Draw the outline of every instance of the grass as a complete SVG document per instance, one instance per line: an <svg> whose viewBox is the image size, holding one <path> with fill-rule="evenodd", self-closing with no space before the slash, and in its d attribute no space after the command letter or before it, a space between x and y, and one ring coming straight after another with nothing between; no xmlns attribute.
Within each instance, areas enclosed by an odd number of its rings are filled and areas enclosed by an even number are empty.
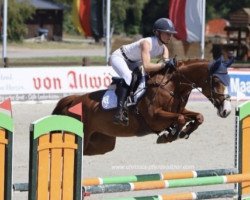
<svg viewBox="0 0 250 200"><path fill-rule="evenodd" d="M102 43L95 43L93 39L85 39L81 36L64 35L63 40L58 42L52 41L44 41L42 42L38 40L32 39L27 40L18 43L14 42L8 43L8 48L15 49L68 49L68 50L72 49L76 50L77 49L96 49L105 48ZM9 67L16 66L34 66L40 65L38 66L47 65L61 65L65 66L72 65L83 65L83 57L77 56L63 56L61 57L44 57L22 58L12 58L9 61ZM87 64L100 65L105 65L105 58L102 56L99 57L88 57L84 60Z"/></svg>
<svg viewBox="0 0 250 200"><path fill-rule="evenodd" d="M95 42L89 39L78 39L68 38L64 38L63 41L41 41L33 39L26 40L22 42L14 42L8 43L8 47L17 48L21 48L40 49L79 49L98 48L104 48L104 46L100 43L101 44L93 43Z"/></svg>
<svg viewBox="0 0 250 200"><path fill-rule="evenodd" d="M87 60L83 60L83 58L78 56L73 57L69 57L65 56L66 57L51 57L27 58L12 58L10 62L9 63L9 67L16 66L46 66L50 65L57 66L70 66L75 65L80 66L84 65L84 61L85 63L85 65L105 65L105 58L103 57L89 57L85 59Z"/></svg>

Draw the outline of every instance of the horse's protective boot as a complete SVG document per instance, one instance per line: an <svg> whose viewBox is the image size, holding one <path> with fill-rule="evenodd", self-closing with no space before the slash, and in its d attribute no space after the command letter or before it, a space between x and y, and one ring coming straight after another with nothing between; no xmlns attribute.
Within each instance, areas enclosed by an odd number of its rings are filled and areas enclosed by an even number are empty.
<svg viewBox="0 0 250 200"><path fill-rule="evenodd" d="M162 133L157 139L157 144L166 143L172 142L173 141L177 139L179 132L178 127L176 125L172 125L169 127L164 131Z"/></svg>
<svg viewBox="0 0 250 200"><path fill-rule="evenodd" d="M116 89L118 103L117 106L117 111L114 117L113 122L114 123L119 125L120 124L124 126L128 126L129 122L127 111L125 107L125 103L128 93L129 90L129 86L127 85L123 79L117 84L117 91Z"/></svg>

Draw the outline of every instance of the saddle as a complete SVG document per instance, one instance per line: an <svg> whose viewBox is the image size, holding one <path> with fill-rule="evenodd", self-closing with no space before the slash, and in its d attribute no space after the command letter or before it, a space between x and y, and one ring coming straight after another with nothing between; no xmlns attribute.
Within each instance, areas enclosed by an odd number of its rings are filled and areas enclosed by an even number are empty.
<svg viewBox="0 0 250 200"><path fill-rule="evenodd" d="M142 74L139 68L137 68L133 71L132 76L132 80L130 85L129 94L126 101L126 107L130 107L136 105L138 101L143 95L145 93L146 87L146 77L142 75ZM117 77L112 77L112 81L110 85L107 90L103 96L102 101L102 107L107 110L116 108L117 106L117 98L116 91L117 85L120 81L123 78Z"/></svg>

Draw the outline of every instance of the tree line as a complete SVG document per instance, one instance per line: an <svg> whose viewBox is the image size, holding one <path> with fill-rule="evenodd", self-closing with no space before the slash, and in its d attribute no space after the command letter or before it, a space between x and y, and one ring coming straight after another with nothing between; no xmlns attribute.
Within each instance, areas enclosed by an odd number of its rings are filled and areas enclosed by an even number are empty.
<svg viewBox="0 0 250 200"><path fill-rule="evenodd" d="M168 10L169 0L111 0L111 25L114 31L114 34L123 34L130 35L141 34L145 36L152 34L152 25L157 18L164 17L168 17ZM35 11L35 9L31 7L27 0L23 3L19 3L15 0L8 0L8 40L20 41L24 38L26 31L25 21L32 17ZM250 0L206 0L206 21L216 18L220 18L229 19L229 14L241 8L250 6ZM78 34L76 29L74 27L72 16L72 0L47 0L52 2L62 4L64 7L64 17L63 26L64 32Z"/></svg>

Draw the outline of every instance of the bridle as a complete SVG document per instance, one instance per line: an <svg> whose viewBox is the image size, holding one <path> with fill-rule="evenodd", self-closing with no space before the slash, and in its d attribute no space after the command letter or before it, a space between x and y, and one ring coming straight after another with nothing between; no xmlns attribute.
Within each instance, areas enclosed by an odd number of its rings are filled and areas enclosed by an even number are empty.
<svg viewBox="0 0 250 200"><path fill-rule="evenodd" d="M228 94L220 93L215 90L214 83L213 75L210 74L209 77L209 82L211 90L210 97L207 98L212 102L212 103L215 107L219 107L222 106L223 102L226 100L230 101L231 96ZM218 99L218 95L219 97L222 96L222 101L220 101L216 100L216 96Z"/></svg>
<svg viewBox="0 0 250 200"><path fill-rule="evenodd" d="M220 108L225 100L231 101L230 100L231 96L228 94L220 93L215 90L213 75L214 74L209 74L208 79L209 80L205 80L205 83L208 83L210 86L210 94L207 98L211 101L214 106ZM182 84L191 85L189 86L193 89L196 89L198 91L202 94L202 92L199 87L197 87L195 83L191 81L184 75L179 72L179 74L189 83L184 83L180 82L180 84ZM221 95L222 97L222 101L217 100Z"/></svg>
<svg viewBox="0 0 250 200"><path fill-rule="evenodd" d="M223 102L226 100L230 101L231 96L228 94L221 93L217 92L214 85L215 85L213 75L208 72L209 74L208 79L203 81L205 81L205 84L209 84L210 86L210 95L207 97L211 102L214 106L218 108L222 106ZM178 73L178 75L183 81L180 80L179 84L182 85L189 85L191 89L195 89L201 93L202 94L203 94L201 89L192 81L188 78L177 68L176 69L175 73ZM159 83L156 82L151 84L151 86L161 88L159 87L163 87L166 85L171 81L171 77L168 79L166 79L166 75L168 74L168 68L165 73L165 74ZM172 91L169 91L170 95L173 96L175 96L174 95ZM186 98L182 95L180 95L181 100ZM157 94L158 88L157 90L154 96ZM219 100L218 99L218 98L222 99L221 101ZM223 98L220 98L221 97Z"/></svg>

